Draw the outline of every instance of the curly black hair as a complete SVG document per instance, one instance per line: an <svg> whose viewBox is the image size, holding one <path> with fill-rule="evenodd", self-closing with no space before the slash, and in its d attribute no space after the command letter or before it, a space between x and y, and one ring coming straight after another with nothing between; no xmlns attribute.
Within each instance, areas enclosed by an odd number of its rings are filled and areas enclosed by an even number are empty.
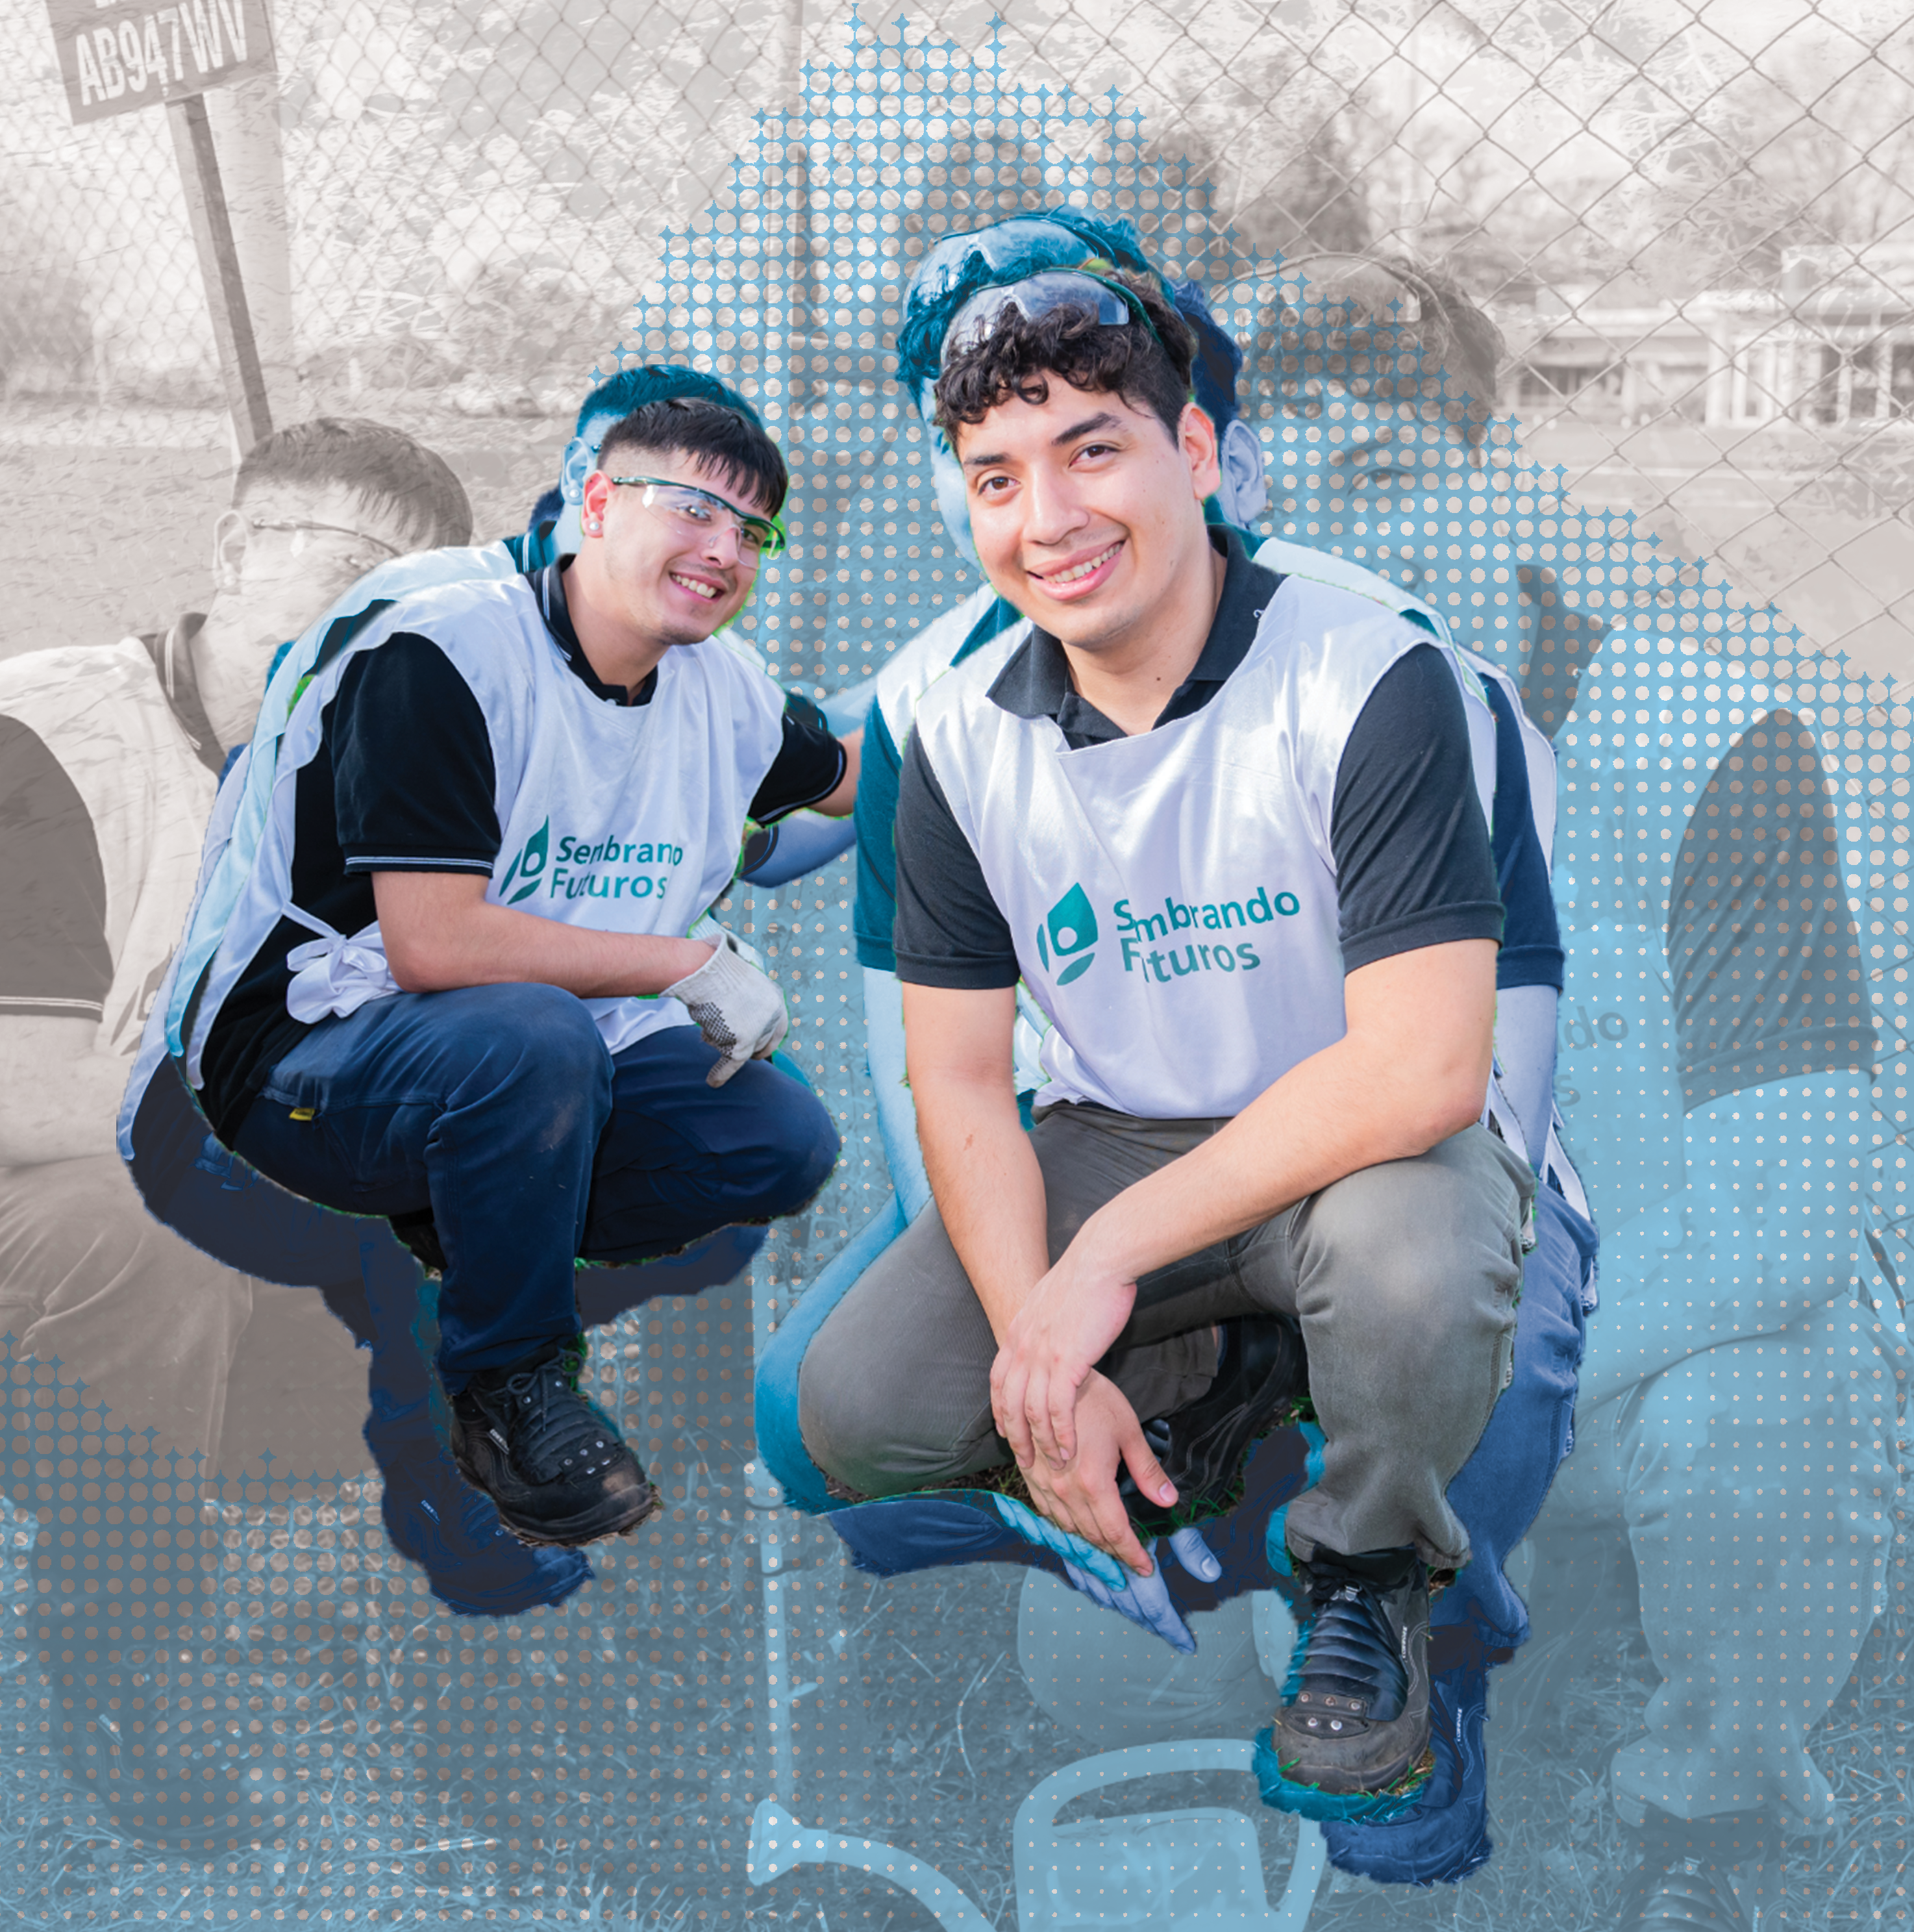
<svg viewBox="0 0 1914 1932"><path fill-rule="evenodd" d="M1155 413L1174 438L1191 398L1196 340L1155 278L1119 268L1101 278L1120 284L1140 302L1152 326L1101 325L1093 307L1066 304L1031 320L1014 305L1006 307L990 334L957 353L941 374L935 386L935 422L948 436L958 424L972 426L1013 395L1035 406L1047 401L1051 376L1087 393L1118 393L1128 404Z"/></svg>

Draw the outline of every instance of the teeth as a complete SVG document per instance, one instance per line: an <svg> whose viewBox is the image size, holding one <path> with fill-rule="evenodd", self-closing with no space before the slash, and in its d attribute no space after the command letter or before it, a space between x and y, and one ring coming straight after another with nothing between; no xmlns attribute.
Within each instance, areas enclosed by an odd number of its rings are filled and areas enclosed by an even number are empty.
<svg viewBox="0 0 1914 1932"><path fill-rule="evenodd" d="M1080 580L1094 572L1116 553L1120 545L1113 544L1102 554L1077 566L1053 574L1047 580L1054 585L1066 584Z"/></svg>
<svg viewBox="0 0 1914 1932"><path fill-rule="evenodd" d="M672 581L708 601L715 601L720 593L715 587L672 573Z"/></svg>

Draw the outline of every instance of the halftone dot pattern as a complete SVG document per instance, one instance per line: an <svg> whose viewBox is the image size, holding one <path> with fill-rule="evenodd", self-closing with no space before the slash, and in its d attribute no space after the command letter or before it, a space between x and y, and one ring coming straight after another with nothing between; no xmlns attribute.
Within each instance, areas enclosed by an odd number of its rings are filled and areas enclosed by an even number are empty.
<svg viewBox="0 0 1914 1932"><path fill-rule="evenodd" d="M708 208L676 236L602 364L684 359L739 381L792 458L791 555L765 574L743 628L784 682L822 694L856 681L978 582L936 518L923 433L889 376L903 278L938 236L1053 198L1130 214L1168 270L1200 276L1248 350L1243 407L1270 460L1272 530L1370 567L1442 610L1466 645L1508 669L1562 758L1556 861L1569 922L1583 934L1563 1004L1565 1114L1616 1178L1590 1182L1605 1229L1656 1208L1669 1255L1697 1202L1718 1201L1727 1234L1757 1232L1734 1163L1760 1163L1773 1230L1758 1280L1791 1324L1778 1335L1724 1330L1636 1405L1622 1451L1665 1484L1626 1491L1622 1510L1667 1498L1641 1586L1672 1718L1632 1775L1640 1796L1705 1806L1724 1790L1812 1812L1817 1796L1766 1735L1814 1722L1862 1645L1906 1518L1898 1398L1906 1382L1908 708L1616 514L1584 511L1523 458L1514 425L1481 418L1434 350L1311 314L1301 278L1237 248L1196 171L1154 154L1134 112L1068 98L900 26L859 28L840 63L808 71L796 106L763 118ZM958 1642L1005 1603L998 1571L889 1588L847 1572L835 1537L750 1490L753 1348L887 1190L864 1076L847 865L771 892L735 892L722 914L761 946L791 1000L792 1052L834 1111L846 1155L819 1202L773 1232L747 1286L657 1302L596 1340L590 1375L671 1505L637 1540L594 1551L597 1580L561 1610L485 1624L449 1615L386 1548L373 1486L361 1479L265 1484L214 1502L199 1474L124 1435L55 1367L11 1363L8 1450L34 1487L31 1593L56 1605L44 1646L7 1685L30 1748L116 1757L117 1772L153 1778L154 1818L220 1854L205 1868L162 1859L48 1873L50 1893L143 1921L397 1923L401 1910L452 1921L732 1925L766 1898L809 1923L815 1870L753 1895L741 1880L753 1806L775 1794L810 1824L853 1826L880 1812L887 1783L928 1766L951 1820L987 1819L997 1863L1016 1796L984 1791L969 1758L981 1735L1015 1734L1020 1765L1072 1749L1000 1658L953 1688L883 1620ZM831 1894L828 1924L883 1925L898 1902L876 1879ZM1715 1298L1664 1270L1654 1320L1678 1340ZM1781 980L1800 994L1795 1035L1763 1030L1763 1002ZM1598 1324L1630 1313L1619 1259ZM44 1683L74 1679L57 1737ZM143 1733L125 1720L131 1688L152 1714Z"/></svg>

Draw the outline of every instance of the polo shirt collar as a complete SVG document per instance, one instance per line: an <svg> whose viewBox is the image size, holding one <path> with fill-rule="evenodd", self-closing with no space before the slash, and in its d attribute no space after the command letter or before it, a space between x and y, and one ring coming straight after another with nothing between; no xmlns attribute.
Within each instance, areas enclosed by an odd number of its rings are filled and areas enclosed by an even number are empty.
<svg viewBox="0 0 1914 1932"><path fill-rule="evenodd" d="M181 616L165 632L141 639L153 659L164 694L177 723L202 764L217 774L222 771L227 754L219 744L199 692L191 650L192 644L206 620L203 614L190 612Z"/></svg>
<svg viewBox="0 0 1914 1932"><path fill-rule="evenodd" d="M569 556L560 557L529 574L544 621L570 669L597 698L622 706L648 704L657 688L657 671L655 666L633 697L623 686L605 683L596 674L583 651L569 613L563 578L564 566L572 560Z"/></svg>
<svg viewBox="0 0 1914 1932"><path fill-rule="evenodd" d="M1281 580L1279 574L1254 562L1239 532L1227 526L1209 526L1211 542L1226 558L1226 577L1212 624L1197 662L1155 722L1158 726L1200 710L1211 700L1248 652L1269 599ZM1100 742L1125 734L1074 691L1063 647L1053 635L1035 627L999 676L988 693L993 701L1013 715L1026 718L1048 718L1057 723L1073 743Z"/></svg>

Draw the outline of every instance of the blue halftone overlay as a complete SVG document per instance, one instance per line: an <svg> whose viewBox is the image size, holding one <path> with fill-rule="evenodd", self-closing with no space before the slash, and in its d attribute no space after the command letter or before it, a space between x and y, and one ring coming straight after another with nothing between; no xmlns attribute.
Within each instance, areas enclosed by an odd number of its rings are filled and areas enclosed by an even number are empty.
<svg viewBox="0 0 1914 1932"><path fill-rule="evenodd" d="M1261 454L1268 504L1254 527L1374 574L1437 610L1553 746L1556 896L1568 956L1553 1100L1601 1237L1568 1454L1505 1580L1528 1612L1526 1647L1395 1862L1373 1817L1349 1862L1394 1883L1463 1870L1484 1923L1537 1923L1532 1900L1605 1910L1634 1842L1625 1827L1772 1820L1794 1847L1795 1905L1829 1916L1839 1866L1865 1858L1867 1911L1900 1910L1865 1720L1886 1732L1905 1705L1910 716L1906 688L1807 638L1745 572L1591 505L1472 376L1456 334L1313 293L1304 236L1287 266L1239 237L1220 162L1061 37L1041 80L912 25L854 28L792 98L745 128L709 206L663 238L648 284L592 366L565 372L560 430L454 424L511 521L552 482L571 411L593 382L639 362L684 361L735 385L790 459L789 554L765 570L741 634L783 682L828 698L858 686L980 585L934 502L927 433L891 374L904 286L942 235L1033 207L1102 208L1133 223L1167 275L1194 280L1244 352L1239 406ZM802 1216L741 1238L696 1295L582 1276L593 1389L663 1490L666 1510L559 1604L495 1618L456 1616L388 1538L360 1435L368 1358L311 1291L264 1283L225 1376L163 1414L139 1406L166 1359L161 1334L82 1362L72 1328L27 1334L49 1310L8 1284L0 1700L16 1749L4 1786L22 1922L879 1926L908 1907L873 1854L891 1852L939 1923L1092 1924L1140 1900L1308 1919L1321 1843L1260 1798L1253 1744L1281 1691L1282 1658L1198 1613L1188 1662L1124 1625L1106 1648L998 1562L879 1579L764 1478L753 1365L837 1256L894 1222L852 947L854 860L771 889L737 887L720 915L764 952L792 1018L788 1053L832 1111L846 1152ZM390 96L329 81L286 107L374 156L436 98L494 133L511 118L421 32L367 55L402 74ZM336 273L369 382L445 354L442 292ZM524 334L529 304L619 299L599 257L561 290L548 262L454 265L465 309ZM610 221L649 216L641 182L594 179L589 129L540 127L559 223L573 199ZM1783 344L1850 404L1868 379L1847 337ZM357 198L316 190L301 217L336 270ZM1546 1773L1496 1774L1494 1857L1473 1870L1498 1733ZM689 143L705 81L676 85L645 142ZM534 19L523 31L575 56L603 24ZM1405 1894L1361 1900L1366 1923L1424 1922ZM1153 1782L1126 1810L1083 1767ZM430 237L394 216L380 245L418 256ZM66 1234L110 1232L96 1190ZM1280 1510L1263 1536L1273 1585L1286 1549ZM1906 346L1880 363L1883 428Z"/></svg>

